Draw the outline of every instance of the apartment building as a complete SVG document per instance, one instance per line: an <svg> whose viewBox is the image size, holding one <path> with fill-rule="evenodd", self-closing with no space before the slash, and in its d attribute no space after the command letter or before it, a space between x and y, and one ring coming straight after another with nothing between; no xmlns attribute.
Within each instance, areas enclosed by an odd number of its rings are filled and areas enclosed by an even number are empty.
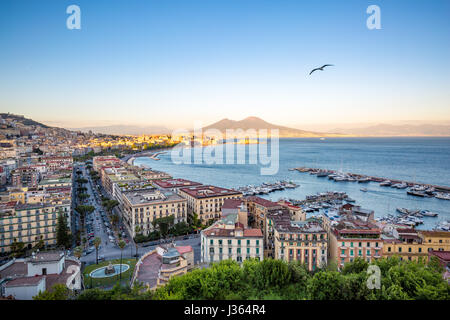
<svg viewBox="0 0 450 320"><path fill-rule="evenodd" d="M0 205L0 253L9 252L14 241L23 242L28 249L32 248L42 239L47 246L56 244L56 230L58 215L59 211L69 214L68 209L70 204L46 204L42 203L26 204L18 204L9 202Z"/></svg>
<svg viewBox="0 0 450 320"><path fill-rule="evenodd" d="M328 247L328 237L327 233L321 226L320 220L316 219L309 219L302 221L291 221L289 212L281 211L281 212L270 214L267 219L269 233L273 232L273 237L269 237L269 241L273 244L268 247L273 249L272 256L276 259L280 259L287 262L294 261L298 261L306 266L310 270L323 267L327 265Z"/></svg>
<svg viewBox="0 0 450 320"><path fill-rule="evenodd" d="M422 258L423 259L428 260L430 252L435 251L450 251L450 233L442 231L422 231L411 228L398 228L393 231L392 237L383 236L383 256L389 257L394 256L398 256L401 260L416 261Z"/></svg>
<svg viewBox="0 0 450 320"><path fill-rule="evenodd" d="M140 179L137 175L123 167L118 168L108 167L103 167L101 170L101 182L103 187L107 193L111 196L113 196L113 186L115 183L119 183L123 184L135 182L140 181Z"/></svg>
<svg viewBox="0 0 450 320"><path fill-rule="evenodd" d="M246 259L255 258L259 260L263 260L263 235L260 229L245 228L243 224L239 220L239 214L231 213L222 218L206 229L201 231L201 261L207 263L218 262L222 260L230 259L238 262L242 262Z"/></svg>
<svg viewBox="0 0 450 320"><path fill-rule="evenodd" d="M189 214L197 214L202 223L219 219L221 216L222 205L226 199L238 199L242 198L242 193L234 190L209 185L207 186L199 186L184 188L180 188L178 194L187 200L188 210Z"/></svg>
<svg viewBox="0 0 450 320"><path fill-rule="evenodd" d="M136 226L142 234L147 235L154 230L152 222L156 219L170 216L174 216L174 223L187 222L187 200L172 192L162 191L151 187L143 189L130 191L122 190L118 197L122 207L120 211L125 225L132 236L136 237Z"/></svg>
<svg viewBox="0 0 450 320"><path fill-rule="evenodd" d="M112 167L116 165L122 165L123 163L121 160L114 156L94 156L92 162L93 163L92 167L96 172L100 172L101 168L104 167L108 167L106 166Z"/></svg>
<svg viewBox="0 0 450 320"><path fill-rule="evenodd" d="M281 204L277 203L255 196L245 197L246 204L249 215L249 223L252 227L259 228L263 231L264 235L266 232L266 227L265 223L267 214L272 210L277 210L283 208Z"/></svg>
<svg viewBox="0 0 450 320"><path fill-rule="evenodd" d="M296 221L302 221L306 220L306 214L303 209L299 206L297 206L288 201L284 200L279 200L281 201L276 202L283 207L283 208L288 209L290 216L291 220Z"/></svg>
<svg viewBox="0 0 450 320"><path fill-rule="evenodd" d="M330 236L330 258L337 263L340 268L347 262L351 262L357 257L361 258L369 262L373 259L377 259L382 257L383 249L383 240L381 236L381 231L378 226L371 222L361 220L355 217L347 217L343 218L331 227Z"/></svg>

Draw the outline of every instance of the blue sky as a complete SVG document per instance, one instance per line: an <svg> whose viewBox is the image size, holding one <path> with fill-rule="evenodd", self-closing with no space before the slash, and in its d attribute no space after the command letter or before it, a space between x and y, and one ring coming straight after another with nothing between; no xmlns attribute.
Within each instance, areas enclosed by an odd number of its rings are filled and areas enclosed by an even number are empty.
<svg viewBox="0 0 450 320"><path fill-rule="evenodd" d="M192 127L195 120L207 124L224 118L239 119L249 116L258 116L275 123L292 126L309 123L388 122L403 120L450 120L450 1L378 1L268 1L230 0L188 1L98 0L42 1L2 0L0 4L0 110L22 114L48 123L70 127L113 124L163 125L170 127ZM81 30L66 29L66 7L74 3L81 7ZM381 8L381 30L370 30L366 28L367 8L372 3ZM330 62L336 66L308 77L310 69Z"/></svg>

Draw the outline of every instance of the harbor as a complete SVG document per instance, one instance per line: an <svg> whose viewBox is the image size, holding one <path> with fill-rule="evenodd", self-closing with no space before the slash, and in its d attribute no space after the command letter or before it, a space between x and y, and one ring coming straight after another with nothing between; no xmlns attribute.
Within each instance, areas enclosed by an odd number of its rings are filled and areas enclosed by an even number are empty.
<svg viewBox="0 0 450 320"><path fill-rule="evenodd" d="M356 200L352 199L344 192L337 191L318 193L314 195L309 195L303 200L281 198L278 200L286 200L294 205L299 206L307 213L314 215L314 216L323 214L328 217L339 218L340 213L344 210L346 204L351 204L350 207L360 208L356 211L368 215L374 214L374 211L369 208L361 208L355 204ZM388 214L381 217L375 218L375 221L380 222L407 227L417 227L424 224L425 220L429 218L437 218L440 214L427 210L396 208L396 214ZM450 221L445 220L437 221L437 224L431 229L439 231L450 231Z"/></svg>
<svg viewBox="0 0 450 320"><path fill-rule="evenodd" d="M433 185L407 181L398 180L353 173L345 173L341 171L316 168L300 167L289 169L291 171L297 171L303 173L308 173L311 175L315 175L319 178L326 178L338 182L354 182L364 184L370 182L376 182L382 187L388 187L398 189L409 189L405 192L409 195L422 198L429 197L434 197L443 200L450 200L450 188L446 186ZM367 188L361 188L361 191L367 191Z"/></svg>

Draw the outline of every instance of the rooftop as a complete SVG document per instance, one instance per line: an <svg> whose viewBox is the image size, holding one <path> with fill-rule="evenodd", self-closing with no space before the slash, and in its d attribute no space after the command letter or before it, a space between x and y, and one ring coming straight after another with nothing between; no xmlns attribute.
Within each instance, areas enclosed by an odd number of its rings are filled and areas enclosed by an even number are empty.
<svg viewBox="0 0 450 320"><path fill-rule="evenodd" d="M200 183L183 179L167 179L163 180L155 180L152 182L162 188L178 188L192 186L199 186L202 184Z"/></svg>
<svg viewBox="0 0 450 320"><path fill-rule="evenodd" d="M242 195L242 193L231 189L221 188L223 187L209 186L200 186L185 188L181 188L180 190L185 193L195 198L200 199L214 197L234 195Z"/></svg>
<svg viewBox="0 0 450 320"><path fill-rule="evenodd" d="M133 205L145 205L163 202L182 201L185 199L172 192L168 191L162 191L154 189L143 189L141 190L136 190L123 192L123 194L128 201Z"/></svg>
<svg viewBox="0 0 450 320"><path fill-rule="evenodd" d="M276 207L280 207L280 204L265 199L260 197L254 196L250 196L245 198L247 199L245 200L250 201L267 208Z"/></svg>
<svg viewBox="0 0 450 320"><path fill-rule="evenodd" d="M430 254L435 256L442 260L447 261L445 262L450 262L450 251L436 251L434 250L429 252Z"/></svg>

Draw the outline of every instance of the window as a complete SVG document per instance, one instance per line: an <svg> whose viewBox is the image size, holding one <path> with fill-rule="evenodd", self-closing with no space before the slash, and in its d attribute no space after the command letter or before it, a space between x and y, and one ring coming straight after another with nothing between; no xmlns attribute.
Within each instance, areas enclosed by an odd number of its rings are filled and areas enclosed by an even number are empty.
<svg viewBox="0 0 450 320"><path fill-rule="evenodd" d="M247 240L247 246L251 245L250 244L250 240Z"/></svg>
<svg viewBox="0 0 450 320"><path fill-rule="evenodd" d="M391 247L388 247L388 252L391 252Z"/></svg>
<svg viewBox="0 0 450 320"><path fill-rule="evenodd" d="M238 240L238 245L241 245L241 240Z"/></svg>
<svg viewBox="0 0 450 320"><path fill-rule="evenodd" d="M237 253L240 254L241 252L241 248L237 248Z"/></svg>
<svg viewBox="0 0 450 320"><path fill-rule="evenodd" d="M353 250L350 250L350 255L353 256Z"/></svg>
<svg viewBox="0 0 450 320"><path fill-rule="evenodd" d="M220 246L221 244L222 246L222 240L218 240Z"/></svg>
<svg viewBox="0 0 450 320"><path fill-rule="evenodd" d="M353 247L353 242L352 243L351 241L350 246Z"/></svg>
<svg viewBox="0 0 450 320"><path fill-rule="evenodd" d="M342 249L341 252L342 255L345 255L345 249Z"/></svg>
<svg viewBox="0 0 450 320"><path fill-rule="evenodd" d="M367 242L367 247L370 247L370 242Z"/></svg>
<svg viewBox="0 0 450 320"><path fill-rule="evenodd" d="M362 243L360 241L358 244L359 247L362 247Z"/></svg>
<svg viewBox="0 0 450 320"><path fill-rule="evenodd" d="M256 254L259 254L259 248L256 248Z"/></svg>
<svg viewBox="0 0 450 320"><path fill-rule="evenodd" d="M408 252L412 252L412 250L410 246L408 249Z"/></svg>
<svg viewBox="0 0 450 320"><path fill-rule="evenodd" d="M402 248L400 246L398 252L402 252Z"/></svg>
<svg viewBox="0 0 450 320"><path fill-rule="evenodd" d="M420 253L422 252L422 248L419 247L418 250L419 254Z"/></svg>
<svg viewBox="0 0 450 320"><path fill-rule="evenodd" d="M250 248L247 248L247 254L250 254Z"/></svg>
<svg viewBox="0 0 450 320"><path fill-rule="evenodd" d="M370 256L371 253L370 250L367 250L366 255L369 256Z"/></svg>
<svg viewBox="0 0 450 320"><path fill-rule="evenodd" d="M259 240L256 240L256 245L259 246Z"/></svg>
<svg viewBox="0 0 450 320"><path fill-rule="evenodd" d="M362 254L362 250L358 250L358 255L361 256Z"/></svg>
<svg viewBox="0 0 450 320"><path fill-rule="evenodd" d="M232 240L228 240L228 245L231 245L232 244Z"/></svg>
<svg viewBox="0 0 450 320"><path fill-rule="evenodd" d="M212 238L210 241L211 246L212 245L213 245L214 242Z"/></svg>

